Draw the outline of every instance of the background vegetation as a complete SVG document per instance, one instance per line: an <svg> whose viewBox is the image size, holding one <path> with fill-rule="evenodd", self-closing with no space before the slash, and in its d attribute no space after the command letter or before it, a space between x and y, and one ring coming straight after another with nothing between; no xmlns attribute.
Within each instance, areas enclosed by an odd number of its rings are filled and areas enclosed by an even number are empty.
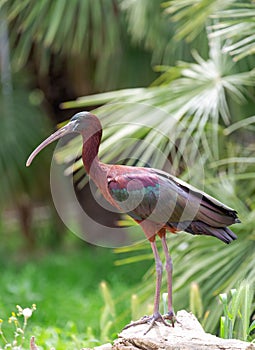
<svg viewBox="0 0 255 350"><path fill-rule="evenodd" d="M0 317L5 320L16 305L37 304L30 331L37 336L38 343L65 349L72 342L76 342L77 349L110 339L132 316L139 317L149 310L153 295L154 267L149 245L145 243L113 251L88 245L72 236L60 221L52 205L49 188L49 167L52 151L46 150L29 170L24 167L25 160L36 145L49 134L56 124L69 118L75 111L94 108L106 127L100 154L103 160L130 159L128 163L147 163L155 167L164 168L167 157L173 166L168 171L201 188L199 173L203 167L205 181L202 185L206 191L238 211L243 224L233 227L239 239L227 247L210 237L194 237L184 234L169 237L169 244L174 263L174 309L191 309L200 319L207 331L250 340L254 315L255 203L255 186L254 88L255 82L254 59L255 41L254 31L255 1L157 0L106 0L102 1L82 0L28 1L0 0L1 123L0 134L1 139L0 158L1 190L0 202L1 272ZM58 155L58 160L64 163L70 174L66 154L78 154L80 141L74 138ZM79 189L83 188L85 175L78 160L76 167L76 178ZM143 139L139 147L132 148L132 144L120 145L120 138ZM227 293L227 305L219 303L219 294ZM125 263L135 263L136 275L130 274L131 267ZM166 158L158 156L154 149L159 149ZM220 319L222 315L229 318L229 322ZM7 321L2 326L9 333ZM137 226L131 226L130 230L137 230ZM184 162L189 158L189 166Z"/></svg>

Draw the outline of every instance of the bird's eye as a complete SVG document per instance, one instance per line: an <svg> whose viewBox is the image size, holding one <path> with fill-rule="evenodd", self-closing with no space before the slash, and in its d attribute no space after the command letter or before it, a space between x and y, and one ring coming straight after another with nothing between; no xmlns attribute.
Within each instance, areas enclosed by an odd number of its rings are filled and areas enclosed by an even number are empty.
<svg viewBox="0 0 255 350"><path fill-rule="evenodd" d="M70 120L71 121L75 121L80 117L78 115L74 115Z"/></svg>

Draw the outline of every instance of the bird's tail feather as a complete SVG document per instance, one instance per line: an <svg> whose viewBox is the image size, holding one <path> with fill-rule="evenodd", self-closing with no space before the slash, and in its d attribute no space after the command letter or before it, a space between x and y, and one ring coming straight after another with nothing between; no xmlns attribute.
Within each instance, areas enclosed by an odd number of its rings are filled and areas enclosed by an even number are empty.
<svg viewBox="0 0 255 350"><path fill-rule="evenodd" d="M219 228L210 226L202 222L192 222L189 226L185 231L197 235L202 235L200 234L206 235L213 236L228 244L234 240L238 238L237 237L228 227L221 227Z"/></svg>

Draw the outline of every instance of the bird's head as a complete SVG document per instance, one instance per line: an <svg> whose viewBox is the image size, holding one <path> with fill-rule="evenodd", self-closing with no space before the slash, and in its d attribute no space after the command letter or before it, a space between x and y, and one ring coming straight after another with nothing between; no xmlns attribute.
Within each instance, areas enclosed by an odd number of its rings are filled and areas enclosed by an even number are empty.
<svg viewBox="0 0 255 350"><path fill-rule="evenodd" d="M90 129L94 127L92 126L97 126L98 123L96 122L99 122L97 117L89 112L87 112L83 111L85 112L80 112L75 114L70 120L68 124L66 126L70 125L71 130L70 132L82 133L83 132L88 129Z"/></svg>
<svg viewBox="0 0 255 350"><path fill-rule="evenodd" d="M29 166L32 162L35 156L43 149L48 145L53 142L68 134L73 133L77 133L84 134L86 131L88 137L92 136L95 133L99 131L101 132L101 124L96 116L88 112L81 112L76 114L70 119L69 123L64 126L51 135L38 146L31 154L26 162L26 166Z"/></svg>

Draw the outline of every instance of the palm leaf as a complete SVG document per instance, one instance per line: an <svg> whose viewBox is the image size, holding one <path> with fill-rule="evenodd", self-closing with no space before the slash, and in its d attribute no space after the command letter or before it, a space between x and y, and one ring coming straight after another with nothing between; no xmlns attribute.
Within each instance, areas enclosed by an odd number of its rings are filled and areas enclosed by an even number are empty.
<svg viewBox="0 0 255 350"><path fill-rule="evenodd" d="M139 86L143 82L150 83L155 76L151 69L151 54L134 44L126 30L127 24L125 18L126 13L121 7L121 1L109 0L101 1L85 0L76 0L72 1L64 0L32 2L28 0L24 0L22 4L17 0L12 1L8 0L0 3L1 8L5 11L9 25L11 46L13 50L12 63L15 70L21 70L31 59L38 71L43 77L50 72L58 71L60 66L66 67L65 75L70 79L71 89L76 90L81 85L88 90L99 91L112 89L122 86ZM75 76L79 83L76 85ZM130 68L126 69L127 63Z"/></svg>
<svg viewBox="0 0 255 350"><path fill-rule="evenodd" d="M167 14L171 15L170 19L177 23L177 28L175 36L176 39L179 40L184 38L188 41L192 41L204 30L208 24L209 17L226 8L236 0L221 1L219 0L209 1L211 0L172 0L164 3L163 5Z"/></svg>
<svg viewBox="0 0 255 350"><path fill-rule="evenodd" d="M194 52L195 63L179 62L176 67L160 67L161 76L150 88L130 89L109 92L80 98L76 101L68 102L62 104L64 108L84 107L103 103L107 104L95 111L101 118L105 130L104 137L101 147L101 156L104 161L129 158L134 159L129 164L143 165L147 163L154 167L163 168L170 153L177 164L171 171L177 171L180 155L194 163L198 151L204 149L206 155L217 159L219 152L218 147L219 123L229 124L230 120L229 104L233 101L245 104L248 93L247 87L254 84L255 71L236 73L234 64L228 55L222 54L220 42L213 40L210 45L210 58L206 61ZM58 151L58 159L63 163L69 147L69 154L79 154L77 142L72 140L72 144L67 145L61 156L61 150ZM119 147L111 147L118 141ZM176 145L178 145L178 154L176 154ZM124 140L122 146L119 140Z"/></svg>
<svg viewBox="0 0 255 350"><path fill-rule="evenodd" d="M134 43L144 47L152 52L152 63L165 61L169 62L173 56L176 57L176 51L179 51L178 45L171 41L174 31L173 26L169 25L168 19L162 15L162 9L161 5L162 1L156 0L147 1L145 0L138 1L128 0L122 0L120 3L121 8L126 19L128 27L128 31L131 35L132 39Z"/></svg>
<svg viewBox="0 0 255 350"><path fill-rule="evenodd" d="M45 48L50 47L53 52L58 53L69 53L72 55L79 54L91 51L93 56L99 56L102 51L102 47L106 46L110 51L118 41L118 31L112 29L105 25L105 14L110 17L106 19L110 21L112 26L117 25L118 19L115 15L115 11L114 2L110 1L98 2L76 0L71 3L68 1L54 1L56 2L47 1L32 3L26 0L21 3L18 1L8 1L5 3L8 19L16 33L23 34L19 37L17 55L21 52L29 52L28 48L23 49L30 38L30 50L34 44L41 46L42 51ZM20 59L20 64L24 64L28 58L24 56ZM12 38L16 38L15 33L12 33Z"/></svg>
<svg viewBox="0 0 255 350"><path fill-rule="evenodd" d="M81 67L76 67L82 69L89 63L96 61L95 81L99 76L98 72L102 72L103 68L110 69L112 60L122 51L122 47L123 37L121 41L122 32L121 28L122 24L121 12L116 1L112 0L100 1L95 2L91 0L84 1L80 0L69 1L65 0L31 2L27 0L20 2L16 0L12 1L3 1L0 5L6 14L10 29L10 41L13 49L12 62L15 70L21 70L28 62L33 57L39 72L45 75L52 69L53 61L53 57L57 56L59 61L65 62L65 64L70 70L75 68L78 64L78 62L82 61ZM102 86L102 80L100 82Z"/></svg>
<svg viewBox="0 0 255 350"><path fill-rule="evenodd" d="M254 19L255 13L255 6L254 2L246 1L248 2L241 2L235 1L232 6L228 9L223 9L213 16L217 20L213 26L213 32L209 35L216 37L220 37L224 40L226 40L226 43L223 48L223 51L230 54L237 61L249 55L254 54L255 50L255 37L254 33L255 27Z"/></svg>
<svg viewBox="0 0 255 350"><path fill-rule="evenodd" d="M193 41L203 31L208 31L210 37L220 37L225 43L223 48L223 52L228 53L237 61L249 55L254 54L255 48L254 22L255 8L254 2L250 1L245 1L241 2L234 0L223 1L217 0L212 1L204 0L172 0L163 4L166 13L170 15L170 20L176 23L177 28L175 38L178 40L185 38L189 42Z"/></svg>
<svg viewBox="0 0 255 350"><path fill-rule="evenodd" d="M19 90L16 86L15 91L11 96L0 95L0 99L2 108L0 138L1 136L0 163L0 173L2 186L1 189L0 206L6 207L11 204L15 204L22 193L33 193L35 197L39 194L44 195L48 192L44 186L44 173L35 166L35 172L31 173L25 166L26 160L31 151L49 131L49 122L42 114L39 108L33 105L29 99L30 93L23 88ZM44 155L40 165L44 167L48 165Z"/></svg>

